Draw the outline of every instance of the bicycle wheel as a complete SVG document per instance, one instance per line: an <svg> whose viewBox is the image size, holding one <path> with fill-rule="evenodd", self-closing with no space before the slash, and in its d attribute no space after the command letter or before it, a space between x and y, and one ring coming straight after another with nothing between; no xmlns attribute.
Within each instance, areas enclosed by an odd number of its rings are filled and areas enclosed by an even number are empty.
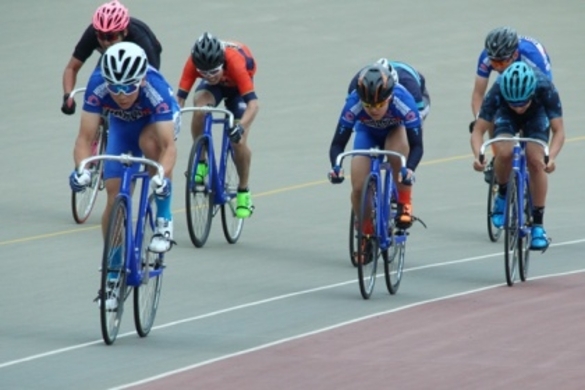
<svg viewBox="0 0 585 390"><path fill-rule="evenodd" d="M405 256L407 232L403 230L394 231L394 226L392 226L392 244L388 251L383 252L385 280L388 292L392 295L396 294L400 285L403 272Z"/></svg>
<svg viewBox="0 0 585 390"><path fill-rule="evenodd" d="M487 209L487 228L489 237L492 242L497 242L500 237L502 232L502 228L498 228L492 224L492 212L498 192L499 187L495 178L495 174L492 173L491 182L488 188Z"/></svg>
<svg viewBox="0 0 585 390"><path fill-rule="evenodd" d="M111 211L104 247L102 262L100 291L98 297L100 311L101 329L104 342L110 346L115 340L117 336L121 322L124 306L124 302L127 296L126 273L126 263L125 254L127 253L128 239L126 232L126 226L128 222L128 211L126 202L124 198L120 197L115 200Z"/></svg>
<svg viewBox="0 0 585 390"><path fill-rule="evenodd" d="M374 174L369 174L364 183L361 199L359 220L357 258L358 278L361 295L365 299L369 299L374 289L376 278L377 262L380 255L377 237L374 227L374 234L366 236L363 232L364 223L371 223L375 228L376 224L377 204L376 205L377 188L377 182Z"/></svg>
<svg viewBox="0 0 585 390"><path fill-rule="evenodd" d="M213 201L212 182L211 178L212 166L207 171L207 176L203 178L203 183L195 183L195 176L197 164L202 161L214 151L209 151L209 139L205 134L197 138L192 147L189 158L185 191L187 223L190 238L195 247L200 248L204 245L209 235L213 216Z"/></svg>
<svg viewBox="0 0 585 390"><path fill-rule="evenodd" d="M233 149L229 146L225 155L223 156L225 169L224 186L224 193L226 201L221 207L222 228L223 228L224 235L229 244L233 244L237 242L242 232L244 220L236 217L237 199L237 190L239 181L239 177L237 171L234 160Z"/></svg>
<svg viewBox="0 0 585 390"><path fill-rule="evenodd" d="M159 301L162 284L162 272L153 276L153 271L158 271L162 269L163 265L163 255L151 252L147 249L154 232L154 219L152 207L153 198L152 194L149 199L149 206L145 218L144 228L141 249L140 264L142 281L139 286L134 287L134 317L135 327L140 337L145 337L149 334L155 319Z"/></svg>
<svg viewBox="0 0 585 390"><path fill-rule="evenodd" d="M530 260L531 231L532 221L532 201L529 180L526 178L524 190L524 219L525 223L523 229L523 233L518 241L518 250L520 251L519 270L520 279L523 283L527 280Z"/></svg>
<svg viewBox="0 0 585 390"><path fill-rule="evenodd" d="M506 279L508 286L513 286L516 278L516 274L519 257L519 228L518 224L519 214L519 209L517 191L516 174L512 170L508 184L506 200L505 231L505 263Z"/></svg>
<svg viewBox="0 0 585 390"><path fill-rule="evenodd" d="M91 174L91 182L89 186L83 190L79 192L72 191L71 200L72 215L76 223L82 224L88 219L95 204L99 190L101 189L101 181L103 169L103 161L92 162L88 168ZM92 144L92 149L93 155L97 155L102 154L105 146L105 132L101 125Z"/></svg>
<svg viewBox="0 0 585 390"><path fill-rule="evenodd" d="M357 268L357 262L356 260L357 256L356 249L359 245L358 234L355 228L355 215L352 208L350 213L349 236L349 249L350 261L353 266Z"/></svg>

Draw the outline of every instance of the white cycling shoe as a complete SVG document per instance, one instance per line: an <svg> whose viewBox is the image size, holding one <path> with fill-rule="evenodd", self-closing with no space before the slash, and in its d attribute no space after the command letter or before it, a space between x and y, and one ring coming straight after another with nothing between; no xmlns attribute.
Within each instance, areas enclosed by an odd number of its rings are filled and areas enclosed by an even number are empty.
<svg viewBox="0 0 585 390"><path fill-rule="evenodd" d="M149 251L156 253L163 253L169 251L174 243L173 238L173 221L162 218L157 218L155 230L154 234L152 238L148 247Z"/></svg>

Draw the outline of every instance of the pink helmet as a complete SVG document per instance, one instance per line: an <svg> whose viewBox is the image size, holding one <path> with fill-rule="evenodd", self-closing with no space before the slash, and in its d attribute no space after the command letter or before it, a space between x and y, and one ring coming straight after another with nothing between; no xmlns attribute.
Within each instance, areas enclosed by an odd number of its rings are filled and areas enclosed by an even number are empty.
<svg viewBox="0 0 585 390"><path fill-rule="evenodd" d="M125 30L129 23L130 18L129 17L128 9L116 0L104 4L99 7L94 14L92 23L95 30L102 32L116 32Z"/></svg>

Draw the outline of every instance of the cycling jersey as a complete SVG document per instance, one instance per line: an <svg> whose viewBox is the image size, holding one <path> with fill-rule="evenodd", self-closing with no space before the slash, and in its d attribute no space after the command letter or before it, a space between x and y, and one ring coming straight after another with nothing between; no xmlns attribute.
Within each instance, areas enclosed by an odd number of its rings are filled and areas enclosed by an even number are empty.
<svg viewBox="0 0 585 390"><path fill-rule="evenodd" d="M122 41L133 42L140 46L146 53L150 65L157 69L160 69L160 55L162 51L162 46L150 28L143 22L138 19L131 17L127 30L127 34ZM90 57L94 50L103 53L103 49L100 45L96 35L96 31L92 25L89 25L83 34L76 46L73 53L73 57L82 62L84 62Z"/></svg>
<svg viewBox="0 0 585 390"><path fill-rule="evenodd" d="M360 133L373 136L371 140L383 149L383 141L380 146L380 141L386 138L389 133L401 126L405 126L410 150L407 161L407 167L414 171L422 158L423 153L422 130L422 121L415 102L411 94L402 85L396 84L386 113L381 120L373 120L365 111L356 91L351 92L348 96L340 117L330 148L330 159L333 166L338 155L343 152L351 136L352 130L355 126L356 140Z"/></svg>
<svg viewBox="0 0 585 390"><path fill-rule="evenodd" d="M253 56L250 50L246 45L236 42L228 42L224 41L225 49L225 59L223 67L223 75L218 85L222 87L236 88L238 93L246 103L257 98L254 88L253 77L256 71L256 64ZM185 63L179 85L178 98L186 99L192 87L197 79L202 77L193 62L190 56Z"/></svg>
<svg viewBox="0 0 585 390"><path fill-rule="evenodd" d="M89 80L85 94L83 110L92 113L101 114L105 109L109 114L109 132L106 153L117 155L130 152L135 156L143 156L139 144L139 138L144 127L154 122L173 121L175 128L175 138L180 130L180 108L174 97L172 88L157 70L149 66L143 85L139 90L137 99L133 105L127 109L120 108L108 92L106 83L99 68L95 70ZM106 161L104 167L104 179L122 176L122 164L112 161ZM137 171L140 166L136 165L131 168Z"/></svg>
<svg viewBox="0 0 585 390"><path fill-rule="evenodd" d="M426 82L424 76L410 65L403 62L394 61L389 62L398 75L399 83L401 85L413 96L419 110L422 111L430 104L430 96L426 88ZM348 87L348 94L357 87L358 79L360 74L364 68L363 68L355 74Z"/></svg>
<svg viewBox="0 0 585 390"><path fill-rule="evenodd" d="M499 82L495 82L488 92L482 104L479 115L480 118L489 122L495 121L495 125L494 136L504 133L509 134L515 134L522 128L524 136L538 138L546 142L548 141L548 133L549 121L556 118L562 117L562 107L558 91L550 79L543 73L536 69L534 69L537 79L537 86L530 105L524 113L520 114L511 109L501 94Z"/></svg>
<svg viewBox="0 0 585 390"><path fill-rule="evenodd" d="M543 45L533 38L524 36L519 37L518 51L519 55L516 61L523 61L543 72L552 81L552 74L550 58ZM477 67L477 76L484 78L488 78L493 69L486 51L484 48L479 57Z"/></svg>

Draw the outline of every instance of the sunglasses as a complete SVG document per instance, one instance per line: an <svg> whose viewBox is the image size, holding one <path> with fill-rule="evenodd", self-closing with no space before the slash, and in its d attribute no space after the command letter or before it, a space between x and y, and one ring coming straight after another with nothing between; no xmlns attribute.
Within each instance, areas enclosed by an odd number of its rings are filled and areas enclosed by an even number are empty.
<svg viewBox="0 0 585 390"><path fill-rule="evenodd" d="M111 84L106 84L109 92L115 95L123 94L126 95L130 95L137 91L140 85L140 81L139 83L129 85Z"/></svg>
<svg viewBox="0 0 585 390"><path fill-rule="evenodd" d="M204 77L212 77L216 75L223 69L223 65L221 65L213 69L205 71L200 69L197 69L198 72Z"/></svg>
<svg viewBox="0 0 585 390"><path fill-rule="evenodd" d="M362 101L362 105L364 108L371 109L377 109L383 107L386 102L386 100L383 101L378 103L367 103Z"/></svg>
<svg viewBox="0 0 585 390"><path fill-rule="evenodd" d="M117 32L104 32L96 31L97 38L102 41L106 41L110 42L115 40L119 38L122 34L123 33L119 31Z"/></svg>
<svg viewBox="0 0 585 390"><path fill-rule="evenodd" d="M530 103L531 99L528 99L528 100L517 102L508 102L508 105L515 108L521 108L526 106Z"/></svg>
<svg viewBox="0 0 585 390"><path fill-rule="evenodd" d="M496 59L494 58L490 58L489 60L492 65L501 66L503 66L507 64L512 58L513 57L508 57L510 58L500 58Z"/></svg>

